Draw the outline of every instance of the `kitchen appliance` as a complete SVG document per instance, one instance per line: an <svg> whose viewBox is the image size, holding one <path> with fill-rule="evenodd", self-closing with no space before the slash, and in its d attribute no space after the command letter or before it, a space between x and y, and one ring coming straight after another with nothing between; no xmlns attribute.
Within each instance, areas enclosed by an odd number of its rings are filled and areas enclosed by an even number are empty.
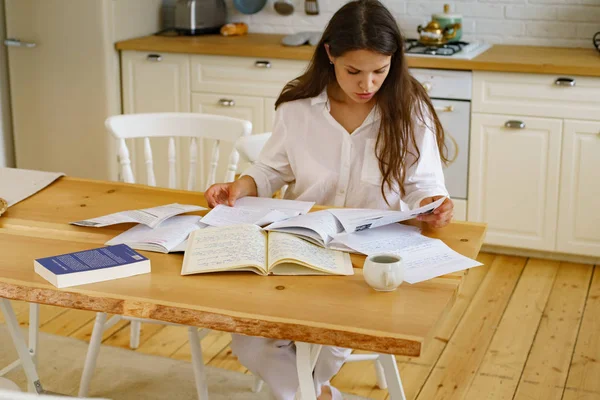
<svg viewBox="0 0 600 400"><path fill-rule="evenodd" d="M466 42L461 41L448 43L440 45L426 45L415 39L405 39L405 53L409 56L440 57L448 57L460 59L471 59L484 52L491 47L491 45L482 41Z"/></svg>
<svg viewBox="0 0 600 400"><path fill-rule="evenodd" d="M194 35L214 33L218 33L222 25L226 24L227 15L226 6L224 0L177 0L175 7L175 28L179 33L187 35Z"/></svg>
<svg viewBox="0 0 600 400"><path fill-rule="evenodd" d="M466 220L466 206L468 190L469 147L470 133L470 116L472 80L472 73L468 71L462 71L423 69L410 69L411 74L422 84L430 97L445 132L446 144L448 151L449 164L444 169L445 183L451 197L455 204L455 215L457 220Z"/></svg>
<svg viewBox="0 0 600 400"><path fill-rule="evenodd" d="M425 45L442 45L447 43L456 38L458 29L461 28L461 24L455 24L449 25L443 28L441 26L436 20L432 20L424 27L421 25L418 26L417 30L420 35L419 42Z"/></svg>
<svg viewBox="0 0 600 400"><path fill-rule="evenodd" d="M449 27L454 27L456 34L451 40L454 41L459 41L462 37L462 15L458 14L451 14L449 4L444 4L444 13L437 13L432 15L432 19L438 23L442 29L446 29Z"/></svg>

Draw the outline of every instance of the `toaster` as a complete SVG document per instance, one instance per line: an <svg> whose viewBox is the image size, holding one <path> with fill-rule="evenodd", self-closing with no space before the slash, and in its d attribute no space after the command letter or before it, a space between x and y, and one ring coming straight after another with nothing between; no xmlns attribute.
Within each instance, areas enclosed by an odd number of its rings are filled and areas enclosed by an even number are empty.
<svg viewBox="0 0 600 400"><path fill-rule="evenodd" d="M226 24L227 16L226 6L224 0L177 0L175 7L175 28L180 34L189 35L194 35L218 33L222 25Z"/></svg>

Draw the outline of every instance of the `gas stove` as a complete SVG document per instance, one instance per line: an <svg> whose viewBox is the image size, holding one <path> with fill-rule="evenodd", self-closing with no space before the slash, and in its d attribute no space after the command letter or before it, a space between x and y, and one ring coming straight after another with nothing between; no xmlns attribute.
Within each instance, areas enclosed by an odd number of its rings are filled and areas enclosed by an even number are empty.
<svg viewBox="0 0 600 400"><path fill-rule="evenodd" d="M491 47L491 45L480 41L468 42L464 42L460 41L456 42L451 42L447 44L434 46L421 44L417 39L405 39L405 53L410 56L427 57L432 57L464 59L471 59L482 53Z"/></svg>

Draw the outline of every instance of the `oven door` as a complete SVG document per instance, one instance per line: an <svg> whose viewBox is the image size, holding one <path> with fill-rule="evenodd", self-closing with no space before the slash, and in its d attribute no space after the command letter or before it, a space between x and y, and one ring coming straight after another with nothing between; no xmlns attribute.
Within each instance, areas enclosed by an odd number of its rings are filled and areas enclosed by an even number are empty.
<svg viewBox="0 0 600 400"><path fill-rule="evenodd" d="M464 101L432 99L433 104L445 132L445 141L448 151L449 164L444 169L445 183L450 195L454 199L467 199L468 165L470 121L470 101Z"/></svg>

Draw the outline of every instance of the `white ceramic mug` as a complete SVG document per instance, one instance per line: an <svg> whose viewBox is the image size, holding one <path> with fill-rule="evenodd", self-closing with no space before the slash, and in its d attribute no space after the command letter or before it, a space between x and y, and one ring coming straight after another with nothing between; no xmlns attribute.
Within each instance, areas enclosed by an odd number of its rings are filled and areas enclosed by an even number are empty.
<svg viewBox="0 0 600 400"><path fill-rule="evenodd" d="M363 275L367 284L377 291L393 291L404 281L404 268L402 259L400 256L393 254L373 254L366 258L363 269Z"/></svg>

